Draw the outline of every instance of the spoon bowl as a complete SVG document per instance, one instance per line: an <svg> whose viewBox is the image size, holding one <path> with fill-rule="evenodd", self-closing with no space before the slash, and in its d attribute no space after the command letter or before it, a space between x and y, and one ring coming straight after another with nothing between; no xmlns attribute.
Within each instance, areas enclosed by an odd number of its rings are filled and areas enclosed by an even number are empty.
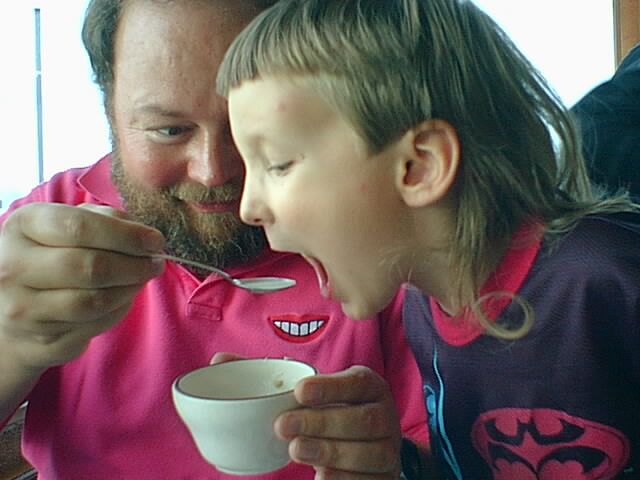
<svg viewBox="0 0 640 480"><path fill-rule="evenodd" d="M218 274L220 276L235 286L251 292L261 294L274 292L290 288L296 285L296 281L290 278L276 277L270 277L238 278L233 277L225 271L209 265L194 261L166 254L154 254L153 257L160 258L192 266Z"/></svg>

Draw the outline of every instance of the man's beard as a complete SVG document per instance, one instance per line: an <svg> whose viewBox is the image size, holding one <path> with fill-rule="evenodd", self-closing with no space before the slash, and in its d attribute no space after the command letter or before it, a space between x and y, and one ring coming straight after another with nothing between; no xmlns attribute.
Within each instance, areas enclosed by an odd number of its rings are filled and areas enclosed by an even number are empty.
<svg viewBox="0 0 640 480"><path fill-rule="evenodd" d="M243 263L256 257L266 247L266 240L263 229L246 225L233 213L197 213L186 207L184 202L226 202L237 200L241 193L241 185L228 184L210 189L200 185L174 186L152 190L143 188L133 183L126 175L116 145L114 145L111 161L111 170L112 180L122 196L127 211L132 218L157 229L165 236L168 253L221 268ZM209 273L192 269L201 276L205 276Z"/></svg>

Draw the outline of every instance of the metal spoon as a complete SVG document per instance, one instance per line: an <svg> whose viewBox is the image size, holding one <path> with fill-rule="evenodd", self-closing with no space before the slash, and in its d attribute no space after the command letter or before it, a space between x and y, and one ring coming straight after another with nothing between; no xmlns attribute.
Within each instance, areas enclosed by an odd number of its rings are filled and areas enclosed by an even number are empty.
<svg viewBox="0 0 640 480"><path fill-rule="evenodd" d="M166 254L154 254L153 256L159 258L197 267L201 269L213 272L217 274L237 287L256 293L269 293L278 291L292 287L296 285L296 281L292 279L279 277L267 277L245 278L241 279L232 277L231 275L224 271L214 267L198 262Z"/></svg>

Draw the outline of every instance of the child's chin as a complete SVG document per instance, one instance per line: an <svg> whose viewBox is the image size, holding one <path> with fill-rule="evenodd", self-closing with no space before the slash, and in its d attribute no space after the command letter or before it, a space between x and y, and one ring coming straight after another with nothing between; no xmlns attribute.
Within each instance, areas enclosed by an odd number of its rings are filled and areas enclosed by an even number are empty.
<svg viewBox="0 0 640 480"><path fill-rule="evenodd" d="M342 308L345 314L351 318L355 320L364 320L369 318L375 314L376 312L364 305L353 302L341 302Z"/></svg>

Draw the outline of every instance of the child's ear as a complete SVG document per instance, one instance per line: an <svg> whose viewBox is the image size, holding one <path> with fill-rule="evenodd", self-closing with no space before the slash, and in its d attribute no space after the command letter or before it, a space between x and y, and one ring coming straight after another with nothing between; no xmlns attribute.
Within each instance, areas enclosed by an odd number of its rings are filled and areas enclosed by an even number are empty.
<svg viewBox="0 0 640 480"><path fill-rule="evenodd" d="M419 207L431 204L443 198L449 191L454 183L459 166L460 158L460 146L458 136L454 126L443 120L435 119L423 122L407 132L400 141L401 157L398 164L397 186L406 204L413 207Z"/></svg>

